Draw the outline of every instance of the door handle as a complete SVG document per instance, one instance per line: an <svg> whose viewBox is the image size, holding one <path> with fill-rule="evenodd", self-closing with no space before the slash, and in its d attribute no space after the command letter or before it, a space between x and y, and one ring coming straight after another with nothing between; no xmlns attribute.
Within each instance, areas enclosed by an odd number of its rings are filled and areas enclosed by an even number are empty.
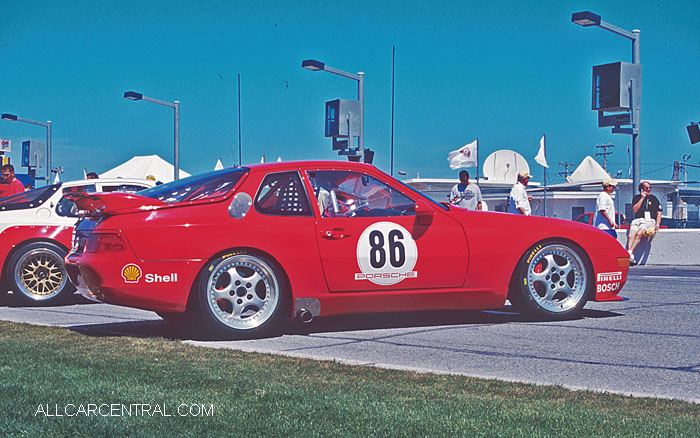
<svg viewBox="0 0 700 438"><path fill-rule="evenodd" d="M345 232L345 230L341 228L334 228L334 229L322 231L321 234L322 237L327 239L336 240L343 239L351 236L350 235L350 234Z"/></svg>

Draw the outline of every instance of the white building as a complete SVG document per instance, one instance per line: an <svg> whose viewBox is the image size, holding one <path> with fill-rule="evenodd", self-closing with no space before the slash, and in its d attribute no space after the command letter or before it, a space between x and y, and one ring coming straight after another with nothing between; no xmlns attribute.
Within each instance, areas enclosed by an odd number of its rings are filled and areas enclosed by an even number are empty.
<svg viewBox="0 0 700 438"><path fill-rule="evenodd" d="M546 186L546 215L544 210L545 204L545 188L539 183L531 181L527 187L527 192L533 196L531 203L533 215L537 215L572 220L584 213L595 211L596 200L602 189L601 182L611 176L589 155L567 179L565 183ZM699 227L698 208L700 204L700 190L685 187L682 181L648 180L652 186L652 194L658 198L662 206L662 215L669 227L684 227L688 226ZM515 182L517 173L522 170L530 171L526 162L524 167L518 158L518 168L515 159L511 159L507 172L494 172L494 170L505 170L507 162L494 165L489 156L484 164L484 177L480 177L478 183L472 174L471 182L477 182L481 190L487 209L493 211L507 211L507 201L511 187ZM451 188L458 183L458 179L415 178L404 180L405 183L424 193L439 202L447 202ZM625 215L629 223L633 217L631 198L638 193L637 187L632 188L632 179L617 179L618 185L612 196L616 203L616 211ZM501 154L500 158L518 154L512 151L498 151L493 154Z"/></svg>

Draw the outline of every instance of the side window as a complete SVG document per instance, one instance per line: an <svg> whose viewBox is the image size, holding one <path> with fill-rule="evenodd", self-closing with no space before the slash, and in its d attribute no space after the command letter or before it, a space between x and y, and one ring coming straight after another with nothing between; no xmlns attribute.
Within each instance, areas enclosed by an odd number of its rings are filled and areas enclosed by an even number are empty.
<svg viewBox="0 0 700 438"><path fill-rule="evenodd" d="M264 214L290 216L312 216L311 209L301 181L297 172L284 172L266 175L257 193L254 204L256 210Z"/></svg>
<svg viewBox="0 0 700 438"><path fill-rule="evenodd" d="M345 171L309 171L308 176L314 189L314 194L323 217L381 217L415 215L415 202L401 192L373 177L362 173Z"/></svg>
<svg viewBox="0 0 700 438"><path fill-rule="evenodd" d="M75 192L94 193L96 192L96 186L93 184L88 184L86 185L69 187L63 188L63 193Z"/></svg>

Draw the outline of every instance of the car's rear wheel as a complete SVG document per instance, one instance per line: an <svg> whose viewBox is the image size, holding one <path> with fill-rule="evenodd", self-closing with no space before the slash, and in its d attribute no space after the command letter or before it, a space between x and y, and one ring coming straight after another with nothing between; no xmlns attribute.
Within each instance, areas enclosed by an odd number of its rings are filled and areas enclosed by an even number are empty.
<svg viewBox="0 0 700 438"><path fill-rule="evenodd" d="M584 255L570 243L560 242L549 242L536 245L529 250L522 258L518 266L515 277L515 281L510 292L509 299L516 309L529 316L538 319L544 319L557 320L574 318L578 316L588 300L589 290L593 284L592 272Z"/></svg>
<svg viewBox="0 0 700 438"><path fill-rule="evenodd" d="M9 287L13 292L15 299L26 304L36 303L49 304L55 304L64 300L76 290L68 279L63 261L68 252L60 246L47 242L35 242L20 247L12 256L9 261L7 270Z"/></svg>
<svg viewBox="0 0 700 438"><path fill-rule="evenodd" d="M241 251L226 254L208 263L200 277L197 291L199 318L208 331L238 337L247 337L271 335L277 331L287 315L288 292L285 279L274 263L259 255Z"/></svg>

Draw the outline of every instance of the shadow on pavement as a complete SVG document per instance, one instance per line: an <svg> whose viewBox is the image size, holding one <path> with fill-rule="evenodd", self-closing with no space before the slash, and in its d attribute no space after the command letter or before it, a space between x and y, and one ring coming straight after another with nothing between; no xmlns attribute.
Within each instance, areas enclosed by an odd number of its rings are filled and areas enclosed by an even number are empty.
<svg viewBox="0 0 700 438"><path fill-rule="evenodd" d="M82 295L75 293L70 296L65 298L62 302L48 304L38 301L29 303L19 300L13 293L9 293L0 299L0 305L8 307L61 307L74 305L93 304L99 304L83 297Z"/></svg>
<svg viewBox="0 0 700 438"><path fill-rule="evenodd" d="M506 307L500 310L490 311L439 311L363 314L320 317L307 324L294 320L283 333L277 336L267 336L270 338L285 335L308 335L318 333L388 329L415 328L439 326L480 325L488 325L524 322L537 323ZM224 341L236 340L230 337L199 333L196 329L183 325L178 325L162 320L150 320L74 326L68 329L87 335L99 337L110 336L159 337L175 340ZM592 318L606 318L622 316L618 313L605 311L584 309L581 319Z"/></svg>

